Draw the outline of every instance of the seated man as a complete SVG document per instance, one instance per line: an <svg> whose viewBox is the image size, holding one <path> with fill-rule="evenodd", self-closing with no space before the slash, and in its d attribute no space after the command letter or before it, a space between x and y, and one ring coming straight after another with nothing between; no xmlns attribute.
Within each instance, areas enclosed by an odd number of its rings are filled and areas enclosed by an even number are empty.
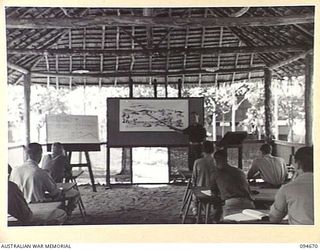
<svg viewBox="0 0 320 250"><path fill-rule="evenodd" d="M314 207L313 172L313 147L304 147L297 150L295 154L295 161L297 169L298 175L295 179L287 184L283 185L278 191L275 197L274 203L271 207L269 214L269 218L271 222L278 223L288 214L288 218L289 224L306 225L314 225Z"/></svg>
<svg viewBox="0 0 320 250"><path fill-rule="evenodd" d="M59 183L63 182L63 180L65 177L67 182L72 175L71 168L67 158L65 155L63 147L61 143L57 142L56 142L52 144L52 154L46 155L42 161L42 168L48 171L55 182Z"/></svg>
<svg viewBox="0 0 320 250"><path fill-rule="evenodd" d="M227 161L227 154L224 150L220 150L214 153L214 158L216 162L217 170L211 177L211 189L215 196L220 196L223 201L225 201L225 205L223 207L223 217L232 214L242 212L243 209L250 208L255 208L250 195L249 186L245 175L242 170L235 167L230 166Z"/></svg>
<svg viewBox="0 0 320 250"><path fill-rule="evenodd" d="M194 164L192 177L191 181L193 186L202 187L209 187L210 185L210 179L212 174L217 170L215 164L213 157L214 148L213 144L214 143L209 141L205 141L202 146L202 152L203 157L199 159L195 160ZM197 198L193 197L192 207L192 211L194 215L197 215L197 204L196 199Z"/></svg>
<svg viewBox="0 0 320 250"><path fill-rule="evenodd" d="M25 199L24 198L23 194L16 184L8 180L8 214L12 216L19 221L22 225L39 224L61 224L65 221L66 217L66 212L60 209L55 209L44 214L34 214L30 209ZM8 165L8 172L10 177L12 168Z"/></svg>
<svg viewBox="0 0 320 250"><path fill-rule="evenodd" d="M193 186L210 186L210 180L211 174L217 170L215 164L213 157L214 148L213 143L209 141L205 141L202 146L202 148L203 154L202 152L203 157L199 159L197 159L194 163L192 178L192 182Z"/></svg>
<svg viewBox="0 0 320 250"><path fill-rule="evenodd" d="M59 189L58 189L56 184L48 172L40 168L39 168L38 164L41 160L42 156L42 148L40 144L36 143L30 143L26 149L27 160L22 166L14 168L11 175L11 181L17 184L19 188L23 193L25 198L28 203L43 202L48 200L45 194L47 192L51 200L59 201L64 199L68 200L67 213L69 216L76 206L79 198L79 192L73 189L69 190L64 193Z"/></svg>
<svg viewBox="0 0 320 250"><path fill-rule="evenodd" d="M253 179L257 178L257 175L260 174L261 178L272 187L278 187L283 184L286 178L287 174L286 164L284 160L279 157L275 157L271 155L272 147L268 144L263 144L260 148L261 156L253 161L252 165L248 172L247 177L249 179Z"/></svg>

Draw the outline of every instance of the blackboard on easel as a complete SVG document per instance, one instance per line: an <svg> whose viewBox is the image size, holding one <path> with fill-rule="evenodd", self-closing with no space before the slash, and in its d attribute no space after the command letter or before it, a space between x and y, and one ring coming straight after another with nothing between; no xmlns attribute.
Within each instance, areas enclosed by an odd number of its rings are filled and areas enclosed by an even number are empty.
<svg viewBox="0 0 320 250"><path fill-rule="evenodd" d="M72 115L60 114L58 115L47 115L46 118L47 146L47 150L51 152L51 147L53 142L58 142L62 143L67 154L69 162L72 167L88 167L88 169L93 189L93 191L96 191L90 158L89 155L89 151L100 151L100 146L98 128L98 117L96 116ZM86 163L71 164L71 160L72 152L85 152Z"/></svg>

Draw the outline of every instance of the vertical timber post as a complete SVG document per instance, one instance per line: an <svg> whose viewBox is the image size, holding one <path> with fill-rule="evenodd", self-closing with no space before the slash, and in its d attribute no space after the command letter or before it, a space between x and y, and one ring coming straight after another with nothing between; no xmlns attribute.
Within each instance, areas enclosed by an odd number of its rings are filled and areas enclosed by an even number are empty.
<svg viewBox="0 0 320 250"><path fill-rule="evenodd" d="M157 81L155 78L153 82L154 88L154 98L157 98Z"/></svg>
<svg viewBox="0 0 320 250"><path fill-rule="evenodd" d="M311 52L306 55L305 60L305 94L304 92L305 98L305 142L306 146L312 146L313 144L312 134L313 116L313 107L312 103L313 99L313 53Z"/></svg>
<svg viewBox="0 0 320 250"><path fill-rule="evenodd" d="M181 94L182 90L182 82L180 78L178 81L178 97L181 98L182 96L182 92Z"/></svg>
<svg viewBox="0 0 320 250"><path fill-rule="evenodd" d="M132 98L133 98L133 82L131 78L129 80L129 97Z"/></svg>
<svg viewBox="0 0 320 250"><path fill-rule="evenodd" d="M272 138L272 128L271 130L272 123L271 104L271 84L272 74L270 69L269 68L265 68L264 73L264 92L265 98L264 102L265 108L265 136L266 136L265 140L268 140L266 141L271 142Z"/></svg>
<svg viewBox="0 0 320 250"><path fill-rule="evenodd" d="M24 74L24 79L23 77L24 83L24 115L25 133L25 145L28 145L30 142L30 104L31 86L31 75L29 72L28 74Z"/></svg>

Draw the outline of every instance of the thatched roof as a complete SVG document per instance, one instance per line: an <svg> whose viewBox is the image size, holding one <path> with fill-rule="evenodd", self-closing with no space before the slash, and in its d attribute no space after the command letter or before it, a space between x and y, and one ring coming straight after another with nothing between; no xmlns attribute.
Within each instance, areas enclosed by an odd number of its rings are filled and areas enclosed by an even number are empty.
<svg viewBox="0 0 320 250"><path fill-rule="evenodd" d="M155 8L151 9L133 8L64 8L6 7L8 84L16 84L21 82L23 73L31 71L32 83L68 85L100 85L127 84L130 78L136 83L151 83L155 78L158 83L176 83L180 78L183 84L216 84L222 82L231 82L248 79L259 79L263 77L265 66L273 69L274 77L296 76L304 74L304 54L313 49L314 31L314 6L288 6L287 7L205 8Z"/></svg>

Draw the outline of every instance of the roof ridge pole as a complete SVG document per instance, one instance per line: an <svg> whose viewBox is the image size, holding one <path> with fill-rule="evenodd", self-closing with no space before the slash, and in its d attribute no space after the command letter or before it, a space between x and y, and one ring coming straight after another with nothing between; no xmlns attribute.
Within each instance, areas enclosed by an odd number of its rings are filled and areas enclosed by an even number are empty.
<svg viewBox="0 0 320 250"><path fill-rule="evenodd" d="M272 72L269 68L265 68L264 71L264 94L265 98L264 102L265 108L265 141L270 142L271 142L272 138L272 128L271 130L272 123L271 104L271 98L272 94L271 89L272 76Z"/></svg>
<svg viewBox="0 0 320 250"><path fill-rule="evenodd" d="M305 143L308 147L313 145L313 135L312 131L313 119L313 107L312 103L313 99L313 53L311 52L305 56L305 91L304 96L305 94L305 101L304 99L305 105Z"/></svg>

